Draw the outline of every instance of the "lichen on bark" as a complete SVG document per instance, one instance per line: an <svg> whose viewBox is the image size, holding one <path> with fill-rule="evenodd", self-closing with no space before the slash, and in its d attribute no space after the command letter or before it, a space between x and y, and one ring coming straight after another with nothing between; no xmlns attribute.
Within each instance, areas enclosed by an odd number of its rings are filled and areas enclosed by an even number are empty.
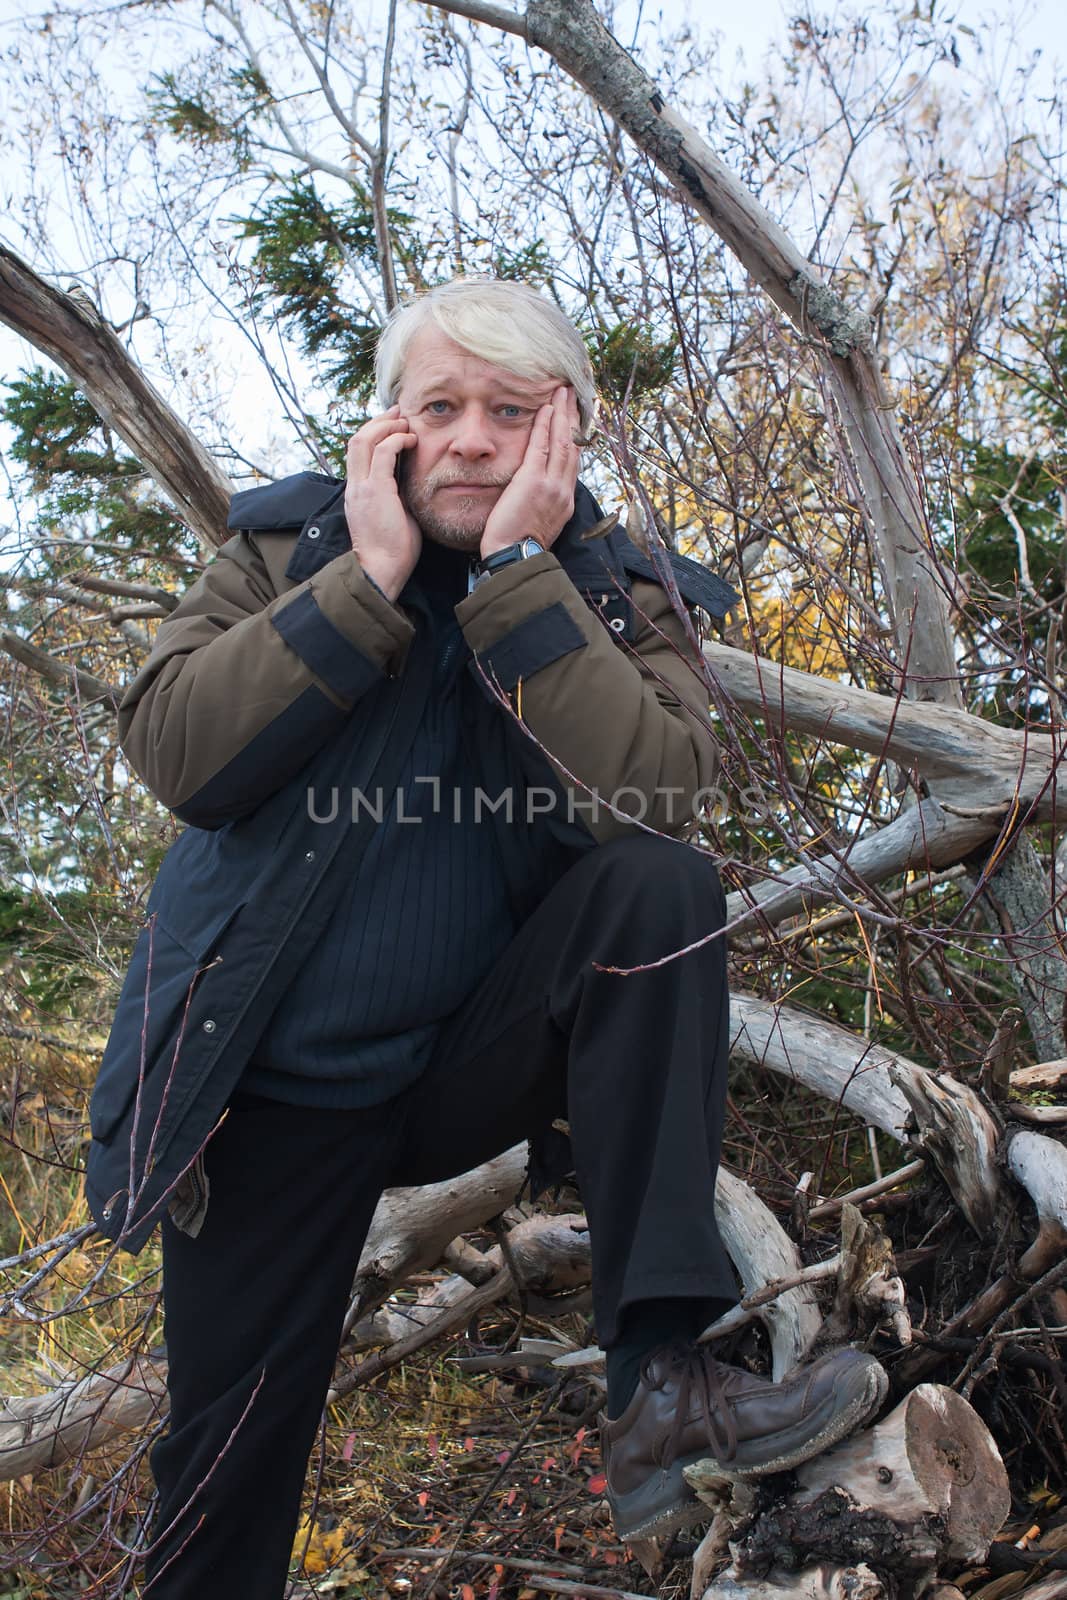
<svg viewBox="0 0 1067 1600"><path fill-rule="evenodd" d="M788 290L801 304L806 316L826 338L833 353L843 359L857 349L868 351L872 348L872 321L862 309L849 309L837 293L803 272L799 272L787 283Z"/></svg>

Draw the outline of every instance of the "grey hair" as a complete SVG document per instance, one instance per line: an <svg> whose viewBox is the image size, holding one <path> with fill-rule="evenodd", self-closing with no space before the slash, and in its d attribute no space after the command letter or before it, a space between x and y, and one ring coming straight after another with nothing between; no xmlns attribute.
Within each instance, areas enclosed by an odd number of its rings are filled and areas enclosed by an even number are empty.
<svg viewBox="0 0 1067 1600"><path fill-rule="evenodd" d="M588 433L597 403L590 359L577 328L557 306L526 283L480 276L455 278L396 308L389 317L377 344L375 367L378 397L384 409L396 402L410 341L432 319L446 335L472 354L526 379L568 383L576 392L582 433Z"/></svg>

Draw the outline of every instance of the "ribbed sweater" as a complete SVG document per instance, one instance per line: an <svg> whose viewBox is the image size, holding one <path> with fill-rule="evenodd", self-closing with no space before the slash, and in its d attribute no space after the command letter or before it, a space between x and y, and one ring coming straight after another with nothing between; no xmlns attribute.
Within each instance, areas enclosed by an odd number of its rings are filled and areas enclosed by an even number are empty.
<svg viewBox="0 0 1067 1600"><path fill-rule="evenodd" d="M341 898L318 946L291 977L241 1078L242 1088L290 1103L340 1109L379 1104L409 1086L425 1067L444 1019L457 1008L499 957L515 932L490 816L472 825L478 774L472 769L462 736L462 706L470 654L453 611L467 589L468 560L464 556L427 543L412 578L431 608L436 661L435 684L396 793L383 797L383 813L349 890ZM352 723L353 765L360 732L357 717ZM350 804L350 789L342 788L341 804Z"/></svg>

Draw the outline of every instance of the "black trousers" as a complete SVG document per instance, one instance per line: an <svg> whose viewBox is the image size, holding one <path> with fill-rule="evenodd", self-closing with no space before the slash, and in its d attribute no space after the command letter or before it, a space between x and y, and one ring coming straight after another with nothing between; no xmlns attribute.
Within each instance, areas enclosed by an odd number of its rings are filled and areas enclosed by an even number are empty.
<svg viewBox="0 0 1067 1600"><path fill-rule="evenodd" d="M239 1093L205 1153L211 1195L203 1228L194 1240L164 1222L164 1294L171 1428L151 1454L160 1500L144 1593L155 1600L276 1600L283 1595L307 1464L335 1360L348 1294L374 1208L385 1187L436 1182L468 1170L566 1114L592 1242L594 1309L599 1340L612 1345L624 1306L651 1299L683 1297L707 1300L709 1312L736 1299L735 1281L712 1215L725 1097L728 1021L724 940L717 936L684 956L627 976L599 971L593 963L626 967L653 963L723 927L724 903L717 873L708 859L679 843L643 835L595 848L557 883L483 982L446 1025L427 1073L405 1094L368 1110L342 1112L294 1107Z"/></svg>

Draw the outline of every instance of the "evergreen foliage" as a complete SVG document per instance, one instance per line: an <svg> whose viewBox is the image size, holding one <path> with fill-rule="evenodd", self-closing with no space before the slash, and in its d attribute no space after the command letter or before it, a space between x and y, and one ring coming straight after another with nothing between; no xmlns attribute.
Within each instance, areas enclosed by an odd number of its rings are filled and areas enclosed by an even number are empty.
<svg viewBox="0 0 1067 1600"><path fill-rule="evenodd" d="M594 337L587 341L598 387L604 396L617 406L638 406L660 394L672 381L677 363L677 340L672 336L660 341L640 324L626 322L599 329Z"/></svg>
<svg viewBox="0 0 1067 1600"><path fill-rule="evenodd" d="M353 302L347 282L354 264L374 274L377 260L374 220L369 196L358 182L351 183L351 194L338 204L326 201L310 178L293 178L278 192L270 195L254 215L230 219L240 226L240 236L257 241L253 261L261 286L256 295L256 307L281 317L294 330L306 355L331 357L323 371L323 378L343 396L367 397L373 384L374 345L378 330L366 307ZM410 253L411 216L391 209L387 216L395 239L402 239L401 259Z"/></svg>
<svg viewBox="0 0 1067 1600"><path fill-rule="evenodd" d="M102 539L126 548L167 554L179 549L189 535L155 496L153 482L139 461L119 447L87 398L71 382L41 367L34 367L4 386L10 392L0 403L0 419L12 429L10 456L26 468L27 486L36 498L36 517L42 528L68 531L72 522L89 519Z"/></svg>

